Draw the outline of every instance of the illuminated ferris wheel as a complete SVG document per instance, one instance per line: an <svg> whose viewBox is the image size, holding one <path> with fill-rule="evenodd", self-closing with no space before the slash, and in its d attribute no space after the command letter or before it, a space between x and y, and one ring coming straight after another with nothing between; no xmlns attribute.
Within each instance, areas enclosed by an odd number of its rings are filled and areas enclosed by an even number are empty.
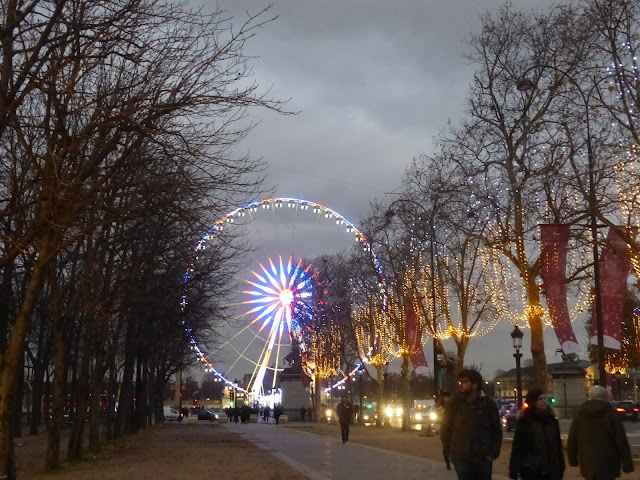
<svg viewBox="0 0 640 480"><path fill-rule="evenodd" d="M243 287L238 289L236 298L228 304L236 312L227 324L216 329L217 340L212 348L196 339L188 323L185 328L196 356L206 370L230 386L236 387L253 400L257 400L276 388L278 376L291 358L294 349L303 357L308 348L301 321L312 316L313 288L313 268L307 259L353 247L354 242L373 264L381 280L382 274L377 258L362 233L349 221L333 210L314 202L293 198L271 198L238 207L221 218L205 233L195 248L191 262L185 276L185 292L182 299L182 308L187 309L189 278L201 255L210 243L215 242L225 235L235 238L239 236L252 243L247 270L237 273L237 280ZM329 252L309 247L313 242L324 247L328 245L335 251ZM345 377L353 372L345 372Z"/></svg>

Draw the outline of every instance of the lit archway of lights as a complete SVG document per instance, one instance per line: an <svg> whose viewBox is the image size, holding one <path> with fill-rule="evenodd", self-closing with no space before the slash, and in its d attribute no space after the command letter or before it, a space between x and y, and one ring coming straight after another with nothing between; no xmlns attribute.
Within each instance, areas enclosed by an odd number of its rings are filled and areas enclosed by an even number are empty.
<svg viewBox="0 0 640 480"><path fill-rule="evenodd" d="M247 216L254 219L260 210L266 210L282 208L292 208L302 212L308 212L315 215L324 217L328 222L333 222L338 227L345 228L347 232L354 234L354 241L362 244L362 249L368 254L371 261L378 274L380 292L384 295L386 288L382 269L377 257L371 246L364 236L353 223L337 212L320 204L311 201L295 198L279 197L255 201L233 210L222 217L205 233L197 244L193 252L184 277L184 290L181 302L181 308L184 313L188 308L188 295L189 275L193 270L198 258L199 252L205 249L209 240L218 232L234 223L234 219ZM220 371L216 369L194 337L192 331L187 322L183 320L185 330L190 340L191 349L195 352L197 360L203 364L205 371L214 374L229 386L236 387L245 393L249 393L247 389L238 386L224 376ZM347 373L343 379L334 384L331 389L341 385L363 366L360 364L350 372ZM252 383L257 385L256 380Z"/></svg>

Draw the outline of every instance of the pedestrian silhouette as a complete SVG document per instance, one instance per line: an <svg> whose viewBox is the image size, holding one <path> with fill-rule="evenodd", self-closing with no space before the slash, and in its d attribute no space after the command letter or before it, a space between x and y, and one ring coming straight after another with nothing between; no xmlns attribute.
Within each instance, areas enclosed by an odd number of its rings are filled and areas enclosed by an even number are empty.
<svg viewBox="0 0 640 480"><path fill-rule="evenodd" d="M264 422L268 422L270 414L270 408L268 405L264 407L263 414L263 420Z"/></svg>
<svg viewBox="0 0 640 480"><path fill-rule="evenodd" d="M462 369L458 375L458 395L451 400L444 423L441 428L441 437L444 449L444 454L451 458L459 480L491 480L493 461L499 456L502 440L502 431L496 403L482 391L482 376L478 371L471 369Z"/></svg>
<svg viewBox="0 0 640 480"><path fill-rule="evenodd" d="M353 407L348 401L346 396L343 396L340 403L338 405L336 411L340 425L341 431L342 443L348 442L349 436L349 429L352 417L353 417Z"/></svg>
<svg viewBox="0 0 640 480"><path fill-rule="evenodd" d="M280 416L282 415L284 410L282 406L280 405L279 405L274 408L274 417L276 425L278 425Z"/></svg>
<svg viewBox="0 0 640 480"><path fill-rule="evenodd" d="M445 423L447 415L447 411L451 400L451 395L449 391L445 391L442 393L441 406L437 410L438 418L441 426ZM443 455L445 462L447 470L451 470L450 458L448 456L443 443Z"/></svg>
<svg viewBox="0 0 640 480"><path fill-rule="evenodd" d="M300 410L301 420L304 421L305 421L306 412L307 412L305 407L303 405Z"/></svg>
<svg viewBox="0 0 640 480"><path fill-rule="evenodd" d="M567 450L569 465L580 467L580 473L585 479L612 480L620 476L621 467L626 474L634 471L630 448L624 427L609 401L609 393L605 387L599 386L593 386L589 393L589 399L581 406L571 424L567 442Z"/></svg>
<svg viewBox="0 0 640 480"><path fill-rule="evenodd" d="M509 477L515 480L519 477L523 480L535 480L539 479L558 480L562 479L565 468L559 425L555 414L548 404L546 395L541 389L533 388L526 394L524 409L519 412L513 440L509 466Z"/></svg>

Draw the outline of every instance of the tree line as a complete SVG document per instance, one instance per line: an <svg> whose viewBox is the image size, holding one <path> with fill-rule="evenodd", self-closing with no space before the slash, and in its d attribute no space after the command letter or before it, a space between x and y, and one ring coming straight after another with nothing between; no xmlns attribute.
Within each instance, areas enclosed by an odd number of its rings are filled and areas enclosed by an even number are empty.
<svg viewBox="0 0 640 480"><path fill-rule="evenodd" d="M284 113L283 102L268 96L251 78L251 68L242 48L273 17L267 9L234 20L221 10L208 14L182 4L152 0L8 0L0 2L3 23L0 27L0 149L0 273L0 474L14 478L13 437L19 435L23 396L30 395L31 433L37 432L42 395L52 395L45 468L54 470L60 463L63 408L70 397L75 413L65 458L80 458L88 435L89 449L96 450L105 439L100 433L100 393L118 394L119 404L111 437L118 437L151 423L161 413L165 381L187 360L181 301L185 266L199 235L226 209L261 192L262 161L234 153L232 148L252 129L246 115L251 108L265 108ZM191 282L189 324L197 333L225 317L222 299L239 252L221 246Z"/></svg>

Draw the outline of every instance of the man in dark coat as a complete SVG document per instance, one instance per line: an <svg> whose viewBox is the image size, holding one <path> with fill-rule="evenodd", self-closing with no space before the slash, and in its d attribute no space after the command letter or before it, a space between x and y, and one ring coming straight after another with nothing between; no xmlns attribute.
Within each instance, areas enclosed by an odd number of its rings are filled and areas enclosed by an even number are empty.
<svg viewBox="0 0 640 480"><path fill-rule="evenodd" d="M449 457L453 463L459 480L491 480L492 472L492 462L499 456L502 440L502 429L496 403L482 392L482 377L478 371L471 369L463 369L458 375L458 395L451 400L441 428L441 437L445 455Z"/></svg>
<svg viewBox="0 0 640 480"><path fill-rule="evenodd" d="M610 480L620 476L621 467L625 473L633 472L633 466L631 453L624 426L609 402L609 394L606 388L599 386L594 386L589 393L589 400L581 406L571 425L568 437L567 448L569 465L580 467L580 473L585 479Z"/></svg>
<svg viewBox="0 0 640 480"><path fill-rule="evenodd" d="M350 424L353 414L353 410L352 406L348 401L346 396L343 396L340 403L338 405L336 411L341 428L342 442L344 443L348 442L349 432L349 428Z"/></svg>

